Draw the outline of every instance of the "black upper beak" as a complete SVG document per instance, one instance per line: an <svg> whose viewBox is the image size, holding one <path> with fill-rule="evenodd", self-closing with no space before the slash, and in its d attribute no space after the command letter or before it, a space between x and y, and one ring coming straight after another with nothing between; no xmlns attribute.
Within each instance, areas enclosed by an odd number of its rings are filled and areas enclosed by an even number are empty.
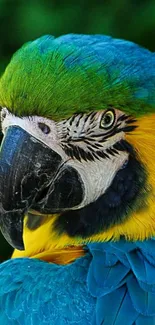
<svg viewBox="0 0 155 325"><path fill-rule="evenodd" d="M23 230L23 219L28 210L33 209L44 214L58 213L69 208L75 207L80 204L83 198L83 186L82 181L77 171L70 166L66 165L59 154L31 135L19 126L10 126L7 131L1 144L0 159L0 227L3 234L7 241L14 247L18 249L24 249L23 238L22 240Z"/></svg>
<svg viewBox="0 0 155 325"><path fill-rule="evenodd" d="M22 236L23 232L23 219L25 214L32 205L40 190L48 184L49 179L53 178L55 174L62 162L61 157L55 152L21 128L17 126L10 126L2 142L0 154L0 227L4 236L10 244L18 249L24 249Z"/></svg>

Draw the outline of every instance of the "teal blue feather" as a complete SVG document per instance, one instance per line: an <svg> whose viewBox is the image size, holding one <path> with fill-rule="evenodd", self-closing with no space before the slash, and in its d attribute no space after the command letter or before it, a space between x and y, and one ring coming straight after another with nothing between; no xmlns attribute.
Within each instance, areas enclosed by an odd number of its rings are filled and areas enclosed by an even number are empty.
<svg viewBox="0 0 155 325"><path fill-rule="evenodd" d="M132 301L132 303L136 311L146 316L155 316L155 294L150 292L144 291L140 286L138 282L135 277L132 277L127 283L128 291Z"/></svg>
<svg viewBox="0 0 155 325"><path fill-rule="evenodd" d="M108 294L97 300L96 311L96 324L113 325L133 325L134 321L138 318L138 313L134 308L131 302L126 286L123 286L118 289L109 294Z"/></svg>
<svg viewBox="0 0 155 325"><path fill-rule="evenodd" d="M137 320L134 324L135 325L154 325L155 323L154 317L153 319L152 317L150 318L151 317L139 316Z"/></svg>
<svg viewBox="0 0 155 325"><path fill-rule="evenodd" d="M155 325L155 270L154 266L155 256L155 240L151 239L143 242L128 243L123 240L117 243L94 243L87 246L88 252L85 256L66 266L62 266L33 259L25 258L21 258L10 260L0 265L0 324L9 325L23 324L75 325L85 325L89 324L94 325Z"/></svg>
<svg viewBox="0 0 155 325"><path fill-rule="evenodd" d="M144 261L143 256L143 255L140 250L138 253L135 251L131 252L133 253L127 254L127 255L130 265L135 275L138 280L144 282L148 282L146 283L152 285L155 283L154 274L154 265L152 265L146 258Z"/></svg>
<svg viewBox="0 0 155 325"><path fill-rule="evenodd" d="M5 325L12 324L52 324L56 325L61 324L78 324L80 322L85 325L89 324L90 313L93 314L95 300L88 292L86 284L87 271L90 261L90 256L86 256L84 259L79 259L73 264L65 267L47 263L34 259L15 259L1 264L0 269L0 325L3 318L7 321L2 323Z"/></svg>
<svg viewBox="0 0 155 325"><path fill-rule="evenodd" d="M155 282L155 270L154 266L155 256L155 241L153 239L142 242L135 243L129 242L128 243L123 240L115 243L89 244L89 248L93 257L89 268L87 280L89 290L92 295L97 298L96 309L96 324L113 325L119 325L123 324L128 325L141 325L139 319L145 319L147 325L152 325L155 320L155 296L154 292ZM105 279L105 274L107 275Z"/></svg>

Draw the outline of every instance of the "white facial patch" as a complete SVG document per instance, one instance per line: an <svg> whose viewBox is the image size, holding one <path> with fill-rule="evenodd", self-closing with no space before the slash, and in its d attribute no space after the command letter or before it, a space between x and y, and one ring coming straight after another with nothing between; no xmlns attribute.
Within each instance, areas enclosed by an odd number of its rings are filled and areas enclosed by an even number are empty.
<svg viewBox="0 0 155 325"><path fill-rule="evenodd" d="M128 158L128 154L125 152L120 152L118 156L116 157L111 157L106 159L102 159L102 157L100 160L85 162L84 160L81 164L79 161L75 160L70 160L67 164L75 168L79 173L82 179L85 186L85 196L83 201L81 205L74 208L80 208L85 206L99 198L102 194L104 194L112 182L118 170L121 168Z"/></svg>
<svg viewBox="0 0 155 325"><path fill-rule="evenodd" d="M7 128L11 126L18 126L25 130L26 131L34 137L39 140L50 148L56 152L62 157L63 161L66 161L68 158L64 151L62 149L59 143L59 139L55 122L49 119L44 118L39 116L25 117L18 117L12 114L5 108L3 108L1 112L2 120L1 125L2 123L2 131L4 135L5 135ZM42 123L50 127L50 133L48 134L43 133L41 129L39 127L39 123ZM2 118L4 114L5 118Z"/></svg>
<svg viewBox="0 0 155 325"><path fill-rule="evenodd" d="M82 208L83 207L94 201L106 191L112 182L115 176L118 171L128 159L128 153L124 151L120 151L115 155L110 155L104 158L100 157L91 161L82 159L80 161L74 157L68 156L63 147L71 145L79 147L87 152L91 152L92 149L95 153L99 150L105 151L113 146L117 142L124 138L125 136L124 132L117 133L111 136L105 141L98 141L101 137L107 134L106 131L99 127L103 111L90 115L83 114L80 119L80 114L74 117L57 123L52 120L42 117L37 116L27 117L18 117L12 114L4 107L1 112L1 121L3 134L5 135L7 128L11 126L19 126L40 141L59 154L62 158L64 165L70 166L76 169L80 175L83 182L84 190L84 198L82 202L79 206L74 207L74 209ZM43 124L49 128L50 132L46 135L39 126L39 123ZM121 116L121 112L116 110L116 117ZM122 126L126 123L123 121Z"/></svg>

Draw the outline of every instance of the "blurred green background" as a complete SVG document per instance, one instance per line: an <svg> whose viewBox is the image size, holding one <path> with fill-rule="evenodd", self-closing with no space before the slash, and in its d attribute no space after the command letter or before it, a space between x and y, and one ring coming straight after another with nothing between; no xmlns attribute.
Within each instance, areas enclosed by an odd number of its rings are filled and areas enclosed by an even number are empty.
<svg viewBox="0 0 155 325"><path fill-rule="evenodd" d="M155 52L155 0L71 0L10 0L0 0L0 31L1 35L0 54L0 72L1 74L9 61L11 56L23 43L36 38L44 34L52 34L55 36L68 33L79 33L94 34L99 33L104 34L108 34L114 37L128 39L148 48ZM10 247L0 235L0 259L1 261L9 257L11 253Z"/></svg>

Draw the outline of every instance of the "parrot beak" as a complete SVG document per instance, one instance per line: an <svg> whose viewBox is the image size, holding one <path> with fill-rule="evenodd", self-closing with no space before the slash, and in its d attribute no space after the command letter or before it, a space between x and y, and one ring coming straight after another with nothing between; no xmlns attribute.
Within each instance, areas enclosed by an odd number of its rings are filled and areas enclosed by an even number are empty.
<svg viewBox="0 0 155 325"><path fill-rule="evenodd" d="M62 162L61 157L55 152L42 143L18 126L10 126L7 131L2 142L0 154L0 227L3 234L7 241L14 247L21 250L24 249L23 238L22 240L23 228L23 222L24 216L32 205L39 192L39 190L46 186L50 179L54 177Z"/></svg>
<svg viewBox="0 0 155 325"><path fill-rule="evenodd" d="M7 130L1 145L0 158L0 227L3 234L7 241L14 247L20 250L24 249L23 238L23 225L24 217L28 211L33 210L45 215L49 214L58 213L67 209L75 207L80 204L83 198L83 183L77 171L70 166L67 166L66 162L62 160L61 156L36 138L20 127L15 125L9 127Z"/></svg>

